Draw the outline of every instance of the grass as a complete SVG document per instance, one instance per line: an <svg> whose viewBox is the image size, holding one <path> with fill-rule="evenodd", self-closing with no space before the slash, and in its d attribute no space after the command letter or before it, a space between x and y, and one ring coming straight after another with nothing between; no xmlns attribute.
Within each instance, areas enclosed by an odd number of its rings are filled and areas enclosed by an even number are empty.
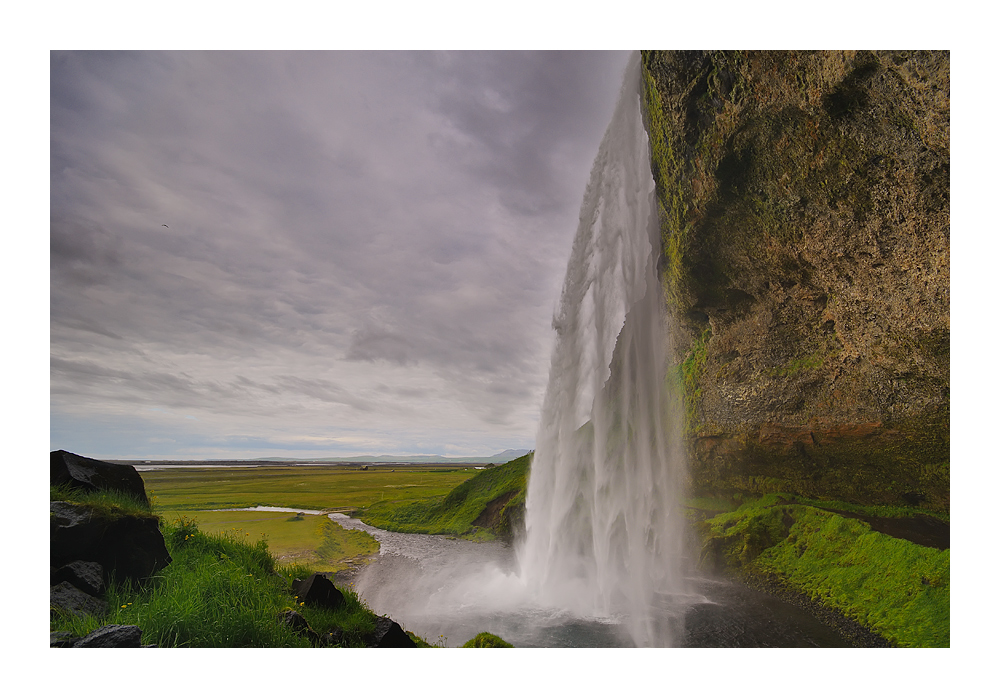
<svg viewBox="0 0 1000 698"><path fill-rule="evenodd" d="M461 646L464 648L490 648L494 647L503 648L511 648L514 646L497 636L487 632L481 632Z"/></svg>
<svg viewBox="0 0 1000 698"><path fill-rule="evenodd" d="M192 468L145 471L141 475L157 511L172 519L182 517L196 521L200 529L208 533L219 533L239 528L253 540L265 537L272 554L283 564L300 563L310 565L315 571L335 572L378 552L378 544L369 534L344 529L324 516L309 514L299 517L293 514L277 512L212 511L216 509L251 507L261 505L313 510L354 512L382 500L406 503L446 495L478 471L465 467L394 467L376 466L366 471L342 466L264 466L260 467Z"/></svg>
<svg viewBox="0 0 1000 698"><path fill-rule="evenodd" d="M89 506L95 514L111 521L125 515L142 516L150 516L152 512L151 506L144 501L124 492L112 490L87 491L65 485L50 486L50 501L65 501Z"/></svg>
<svg viewBox="0 0 1000 698"><path fill-rule="evenodd" d="M365 523L388 530L411 533L444 534L489 540L497 535L509 535L523 506L531 453L502 465L483 471L457 486L447 494L422 501L390 500L374 503L361 513L360 517ZM496 509L490 521L484 521L480 518L492 503Z"/></svg>
<svg viewBox="0 0 1000 698"><path fill-rule="evenodd" d="M312 629L321 636L337 629L338 646L361 648L377 617L350 588L341 588L347 604L336 611L301 605L291 592L291 581L314 573L335 570L379 551L377 542L363 532L346 530L325 516L271 512L199 511L198 507L207 505L252 506L259 504L307 509L354 509L384 499L386 491L402 504L427 496L445 497L477 471L461 468L376 469L372 471L351 471L344 468L267 468L195 469L180 472L150 471L142 473L153 507L116 492L87 493L63 487L51 488L51 499L86 504L108 519L128 515L158 518L172 562L143 585L111 580L104 595L110 610L101 618L53 612L49 629L83 636L106 624L138 625L143 631L142 643L166 647L308 647L311 641L278 622L280 612L293 609L303 614ZM418 646L434 646L409 632Z"/></svg>
<svg viewBox="0 0 1000 698"><path fill-rule="evenodd" d="M315 510L357 510L385 499L400 501L424 499L445 494L477 472L471 468L373 467L366 471L342 466L263 466L248 468L237 467L215 468L181 468L145 471L141 475L148 493L155 498L155 507L161 512L250 507L260 505Z"/></svg>
<svg viewBox="0 0 1000 698"><path fill-rule="evenodd" d="M342 630L344 646L363 646L363 636L374 629L375 614L366 607L351 589L341 589L348 604L334 612L300 605L290 591L292 578L307 576L312 569L301 565L277 566L263 539L251 541L245 532L234 530L213 534L201 532L192 520L179 519L161 526L167 547L173 561L144 586L113 582L105 595L111 611L103 618L57 615L50 623L50 630L67 630L80 637L106 624L138 625L143 631L142 642L163 647L308 647L310 642L278 622L278 613L289 608L299 610L317 632L324 634L335 628Z"/></svg>
<svg viewBox="0 0 1000 698"><path fill-rule="evenodd" d="M700 524L705 542L702 556L715 556L722 564L747 576L775 575L794 589L864 625L899 647L948 647L950 642L950 551L933 549L873 531L867 523L826 511L786 495L768 495L758 500L745 503L734 511L719 514ZM853 510L879 511L877 515L891 514L891 510L853 506ZM812 502L825 507L837 507L837 502Z"/></svg>
<svg viewBox="0 0 1000 698"><path fill-rule="evenodd" d="M279 564L302 564L310 566L314 571L336 572L377 553L380 549L376 540L364 532L345 529L324 515L307 514L301 515L282 512L212 511L174 510L171 515L189 518L197 522L199 529L207 533L220 533L236 529L248 534L251 540L265 539L271 553Z"/></svg>

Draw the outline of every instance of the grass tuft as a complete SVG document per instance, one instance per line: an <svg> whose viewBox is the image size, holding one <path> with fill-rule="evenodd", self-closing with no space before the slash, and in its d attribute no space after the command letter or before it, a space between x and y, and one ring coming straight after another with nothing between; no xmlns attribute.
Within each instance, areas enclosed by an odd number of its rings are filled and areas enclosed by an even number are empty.
<svg viewBox="0 0 1000 698"><path fill-rule="evenodd" d="M108 519L116 519L127 515L144 517L152 515L151 506L146 502L128 493L112 490L87 491L65 485L50 485L50 502L63 501L88 506L98 515Z"/></svg>
<svg viewBox="0 0 1000 698"><path fill-rule="evenodd" d="M490 648L494 647L503 648L510 648L515 647L498 636L487 632L483 632L478 634L467 642L461 646L464 648Z"/></svg>

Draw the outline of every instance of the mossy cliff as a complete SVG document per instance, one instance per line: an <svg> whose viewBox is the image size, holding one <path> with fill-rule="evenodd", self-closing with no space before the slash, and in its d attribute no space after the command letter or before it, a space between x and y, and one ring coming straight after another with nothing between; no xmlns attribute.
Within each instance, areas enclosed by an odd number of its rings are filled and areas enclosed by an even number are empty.
<svg viewBox="0 0 1000 698"><path fill-rule="evenodd" d="M643 56L646 107L663 242L661 272L670 310L680 323L680 350L675 359L685 390L692 495L703 496L780 492L873 505L910 506L947 514L949 506L949 52L643 52Z"/></svg>

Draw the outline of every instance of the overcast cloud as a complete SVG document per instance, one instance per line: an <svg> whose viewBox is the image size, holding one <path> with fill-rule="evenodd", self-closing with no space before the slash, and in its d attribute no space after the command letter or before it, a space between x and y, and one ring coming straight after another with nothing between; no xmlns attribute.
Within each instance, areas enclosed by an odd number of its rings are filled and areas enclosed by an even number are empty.
<svg viewBox="0 0 1000 698"><path fill-rule="evenodd" d="M612 113L627 53L155 53L55 52L51 64L51 446L103 458L314 456L374 453L480 455L533 446L554 336L551 322L593 157Z"/></svg>

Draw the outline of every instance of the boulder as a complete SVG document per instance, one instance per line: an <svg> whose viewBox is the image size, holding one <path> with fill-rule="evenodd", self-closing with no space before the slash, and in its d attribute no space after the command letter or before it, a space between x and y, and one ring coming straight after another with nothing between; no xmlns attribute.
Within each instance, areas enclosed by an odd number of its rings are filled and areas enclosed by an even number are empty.
<svg viewBox="0 0 1000 698"><path fill-rule="evenodd" d="M300 603L304 602L307 606L316 606L334 609L343 606L346 602L342 594L327 577L319 573L314 573L305 580L295 579L292 588Z"/></svg>
<svg viewBox="0 0 1000 698"><path fill-rule="evenodd" d="M54 585L64 581L68 582L84 592L93 596L99 596L103 590L103 568L99 563L76 560L59 568L52 573L50 579L50 584Z"/></svg>
<svg viewBox="0 0 1000 698"><path fill-rule="evenodd" d="M91 549L99 539L103 528L93 523L93 509L87 506L61 501L52 501L50 505L50 563L57 567L81 558L74 552Z"/></svg>
<svg viewBox="0 0 1000 698"><path fill-rule="evenodd" d="M146 494L143 481L134 467L124 464L114 464L59 450L50 453L50 485L68 485L88 491L112 490L130 494L140 501L148 505L149 501Z"/></svg>
<svg viewBox="0 0 1000 698"><path fill-rule="evenodd" d="M74 561L98 562L109 575L112 571L118 579L144 580L170 563L170 559L156 516L127 514L110 517L88 506L62 502L50 502L50 565L60 567Z"/></svg>
<svg viewBox="0 0 1000 698"><path fill-rule="evenodd" d="M304 637L310 641L314 646L322 643L321 636L310 627L306 618L296 611L292 610L287 610L280 612L278 618L280 623L289 627L297 634Z"/></svg>
<svg viewBox="0 0 1000 698"><path fill-rule="evenodd" d="M379 617L376 621L376 629L367 639L367 646L383 648L416 647L415 643L396 622L386 617Z"/></svg>
<svg viewBox="0 0 1000 698"><path fill-rule="evenodd" d="M101 616L107 612L107 603L88 594L68 582L64 581L50 588L50 613L67 612L82 616L86 615Z"/></svg>
<svg viewBox="0 0 1000 698"><path fill-rule="evenodd" d="M72 647L94 647L109 648L116 647L137 648L141 647L141 637L142 631L139 626L131 625L106 625L92 632L75 643Z"/></svg>

